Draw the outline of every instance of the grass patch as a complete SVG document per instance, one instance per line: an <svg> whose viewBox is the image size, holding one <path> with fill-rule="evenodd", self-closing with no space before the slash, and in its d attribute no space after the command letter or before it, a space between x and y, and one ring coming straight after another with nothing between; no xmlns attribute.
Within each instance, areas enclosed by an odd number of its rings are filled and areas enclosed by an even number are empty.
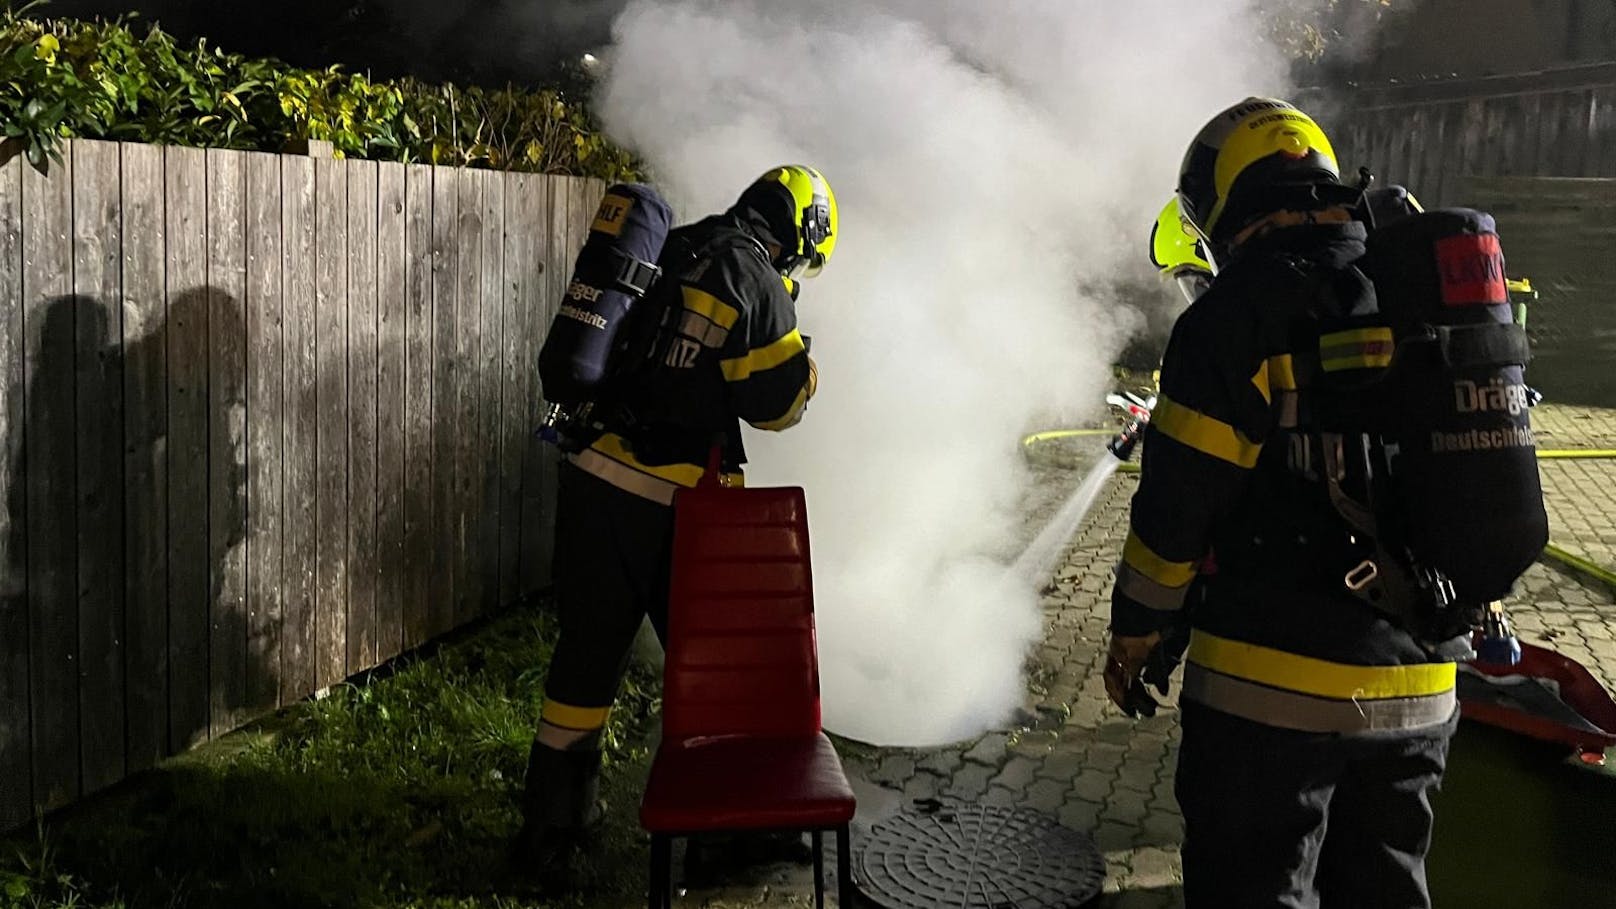
<svg viewBox="0 0 1616 909"><path fill-rule="evenodd" d="M647 741L659 706L657 678L647 669L632 669L607 733L604 787L611 809L601 847L593 854L598 885L592 895L545 901L502 880L505 845L519 823L517 801L557 629L551 612L522 606L424 657L410 657L367 681L339 686L321 701L304 703L256 726L179 758L47 823L32 835L11 839L0 852L0 909L271 906L451 909L621 906L636 903L644 889L645 845L637 824L636 805L648 762Z"/></svg>

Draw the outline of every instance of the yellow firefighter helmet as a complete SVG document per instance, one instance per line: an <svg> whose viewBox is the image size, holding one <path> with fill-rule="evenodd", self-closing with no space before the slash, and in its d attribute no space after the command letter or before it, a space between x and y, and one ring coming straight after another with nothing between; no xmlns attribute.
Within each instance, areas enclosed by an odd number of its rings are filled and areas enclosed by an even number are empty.
<svg viewBox="0 0 1616 909"><path fill-rule="evenodd" d="M836 199L827 180L814 168L802 165L786 165L770 170L757 180L743 198L767 194L790 204L791 234L777 238L783 247L776 263L782 274L794 282L816 276L830 259L836 245L838 230L838 215Z"/></svg>
<svg viewBox="0 0 1616 909"><path fill-rule="evenodd" d="M1267 193L1277 187L1340 182L1338 159L1328 138L1314 120L1288 102L1276 99L1250 98L1221 113L1206 125L1190 146L1180 170L1178 198L1186 222L1218 248L1264 213Z"/></svg>

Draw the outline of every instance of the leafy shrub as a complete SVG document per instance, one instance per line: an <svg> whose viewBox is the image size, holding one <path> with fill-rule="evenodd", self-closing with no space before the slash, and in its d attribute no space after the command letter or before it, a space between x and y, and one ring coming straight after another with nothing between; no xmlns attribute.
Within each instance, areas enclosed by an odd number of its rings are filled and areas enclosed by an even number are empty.
<svg viewBox="0 0 1616 909"><path fill-rule="evenodd" d="M376 81L340 69L298 70L271 59L248 59L199 42L186 47L156 26L137 29L129 17L109 22L27 18L32 5L0 14L0 118L5 138L42 170L59 157L60 139L72 137L279 152L311 140L332 142L338 156L622 179L637 177L636 162L601 133L584 106L557 89L489 89L424 84L414 80Z"/></svg>

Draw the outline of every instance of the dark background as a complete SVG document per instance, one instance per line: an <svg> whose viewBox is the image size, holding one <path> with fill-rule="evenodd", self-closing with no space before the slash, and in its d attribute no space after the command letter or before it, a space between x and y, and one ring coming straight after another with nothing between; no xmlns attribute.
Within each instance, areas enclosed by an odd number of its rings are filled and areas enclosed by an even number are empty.
<svg viewBox="0 0 1616 909"><path fill-rule="evenodd" d="M56 0L33 11L41 16L108 17L132 11L183 38L203 37L231 52L274 57L302 66L338 64L382 78L404 75L485 85L550 82L569 77L580 54L609 42L611 21L629 0ZM1345 0L1319 15L1320 0L1263 0L1278 24L1310 19L1323 29L1326 52L1321 60L1298 62L1296 78L1303 85L1419 80L1515 73L1616 58L1616 0L1386 0Z"/></svg>
<svg viewBox="0 0 1616 909"><path fill-rule="evenodd" d="M628 0L293 0L58 0L30 11L35 17L113 17L130 11L182 38L206 37L210 44L234 53L272 57L300 66L322 67L337 63L380 79L408 75L431 81L451 80L469 84L548 83L573 78L581 53L609 42L611 21Z"/></svg>

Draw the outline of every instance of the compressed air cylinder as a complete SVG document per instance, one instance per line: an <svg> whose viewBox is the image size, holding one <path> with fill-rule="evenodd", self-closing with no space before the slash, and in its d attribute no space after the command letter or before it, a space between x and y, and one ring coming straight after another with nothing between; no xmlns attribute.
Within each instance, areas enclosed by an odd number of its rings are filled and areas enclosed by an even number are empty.
<svg viewBox="0 0 1616 909"><path fill-rule="evenodd" d="M655 266L671 227L671 209L655 190L643 184L620 184L612 186L603 197L585 244L577 257L568 287L540 354L539 367L543 395L549 402L570 406L595 399L613 372L623 331L657 274Z"/></svg>

